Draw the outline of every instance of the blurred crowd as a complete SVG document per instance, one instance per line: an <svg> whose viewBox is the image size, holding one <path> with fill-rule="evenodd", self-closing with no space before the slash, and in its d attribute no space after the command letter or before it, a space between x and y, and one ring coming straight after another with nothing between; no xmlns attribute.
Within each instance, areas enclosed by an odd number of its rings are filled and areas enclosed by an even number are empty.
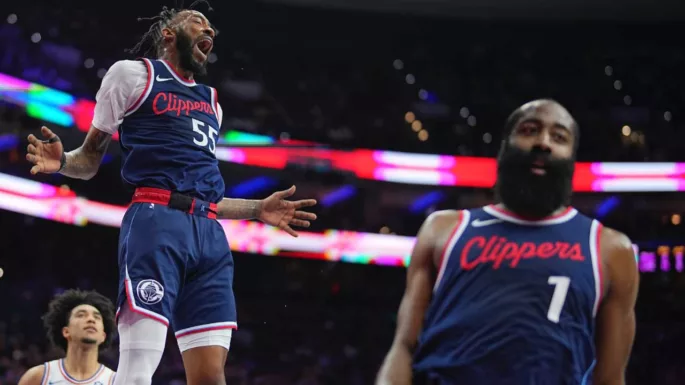
<svg viewBox="0 0 685 385"><path fill-rule="evenodd" d="M370 385L392 340L396 312L404 287L404 269L237 254L235 290L237 296L239 329L235 332L227 367L228 384L245 385ZM47 303L53 295L66 288L96 289L114 300L116 296L116 230L92 226L80 228L4 212L0 217L0 228L4 229L2 266L5 275L0 279L0 296L2 303L0 314L0 385L13 385L27 368L63 354L48 347L40 317L47 309ZM685 304L678 299L685 295L685 274L652 273L643 275L637 312L638 324L637 336L629 369L629 385L680 385L684 376L681 348L685 342L685 331L681 326L685 320ZM170 336L164 358L155 378L155 385L183 384L183 367L174 339ZM117 349L116 345L102 356L102 361L114 369L117 365Z"/></svg>
<svg viewBox="0 0 685 385"><path fill-rule="evenodd" d="M225 116L223 128L325 143L342 149L356 147L457 155L494 156L499 148L499 131L509 112L526 100L549 96L568 106L581 125L580 161L683 161L682 144L685 139L685 119L682 115L685 58L679 24L646 25L603 22L564 23L475 21L293 8L250 2L214 2L215 11L207 14L220 31L206 82L217 86ZM226 371L229 385L369 385L391 342L397 310L404 286L404 269L236 254L236 292L239 318ZM2 238L0 290L0 385L14 385L27 368L61 355L47 345L40 317L52 295L67 288L95 289L115 300L117 230L97 226L75 227L4 211L0 215ZM105 70L116 60L128 57L122 50L132 47L148 26L135 18L155 15L161 4L126 0L107 10L92 2L74 10L51 1L13 2L0 22L0 72L93 99ZM673 273L643 274L639 301L637 338L629 368L629 385L682 385L685 374L680 347L685 345L685 301L685 275ZM382 228L401 235L414 235L428 212L441 208L474 207L493 198L488 190L442 189L448 198L423 212L413 213L386 204L388 196L415 193L420 187L389 184L358 184L358 194L342 205L316 209L319 216L311 231L331 228L375 232ZM635 241L678 241L684 236L680 218L675 222L672 206L681 199L671 194L621 195L622 204L602 221L626 233ZM120 185L116 144L97 177L90 182L68 180L58 175L40 177L40 181L55 185L67 184L82 197L125 206L131 194ZM23 138L42 124L0 99L0 134L18 134L22 141L15 147L0 149L0 172L28 177ZM183 384L183 366L172 337L154 384ZM264 170L222 164L227 187ZM320 183L322 191L342 181L318 176L296 180L284 172L276 189L295 183ZM580 198L582 211L592 215L603 198L591 193ZM116 367L117 346L102 355L103 363ZM84 136L63 136L70 148L79 143ZM661 209L646 205L663 201Z"/></svg>
<svg viewBox="0 0 685 385"><path fill-rule="evenodd" d="M480 21L286 7L253 2L217 3L207 17L220 29L206 82L217 86L226 117L223 128L317 141L333 145L403 150L414 152L491 156L498 150L499 131L508 113L527 100L542 97L556 98L574 113L583 131L580 160L682 160L678 144L682 142L685 122L682 115L685 55L680 44L680 26L676 23L649 24L612 22ZM10 48L0 53L0 71L92 98L106 69L116 60L136 57L125 53L147 29L149 21L136 22L137 17L155 15L162 3L153 2L127 7L125 1L115 11L87 4L78 10L66 10L50 2L36 0L6 7L15 17L12 24L0 23L0 43ZM404 118L411 111L427 134L419 135Z"/></svg>

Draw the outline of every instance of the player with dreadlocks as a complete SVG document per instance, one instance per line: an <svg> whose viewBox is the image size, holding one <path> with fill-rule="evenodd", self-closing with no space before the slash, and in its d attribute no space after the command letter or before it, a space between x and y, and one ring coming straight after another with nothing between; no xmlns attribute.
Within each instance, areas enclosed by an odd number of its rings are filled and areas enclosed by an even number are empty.
<svg viewBox="0 0 685 385"><path fill-rule="evenodd" d="M119 273L118 326L120 337L120 358L115 385L149 384L162 356L169 324L174 330L183 358L188 385L225 384L224 367L233 330L238 326L232 285L234 265L224 231L217 219L257 219L297 236L291 226L308 227L316 215L299 209L317 204L313 199L290 201L285 199L295 194L295 186L275 193L263 200L224 199L225 187L215 154L218 131L223 119L215 89L195 82L195 76L204 75L216 32L205 16L192 9L163 9L135 51L148 44L156 59L123 60L114 64L108 71L97 94L93 122L82 146L70 152L64 152L60 139L46 127L42 127L43 141L30 134L27 159L34 164L31 173L59 173L74 178L89 179L94 176L113 134L119 131L122 156L121 176L124 184L134 189L132 202L124 216L119 239Z"/></svg>
<svg viewBox="0 0 685 385"><path fill-rule="evenodd" d="M33 385L65 383L76 383L85 385L96 384L112 384L116 373L98 362L98 353L110 345L115 325L113 304L109 299L94 291L68 290L57 296L50 302L48 311L43 318L48 338L53 345L64 350L66 354L65 358L48 362L30 369L19 381L19 385Z"/></svg>

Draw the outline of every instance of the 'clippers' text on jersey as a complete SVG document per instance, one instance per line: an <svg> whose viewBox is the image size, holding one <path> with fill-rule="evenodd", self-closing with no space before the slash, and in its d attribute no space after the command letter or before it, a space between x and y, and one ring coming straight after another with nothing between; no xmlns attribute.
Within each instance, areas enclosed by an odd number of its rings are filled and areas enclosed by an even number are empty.
<svg viewBox="0 0 685 385"><path fill-rule="evenodd" d="M147 84L141 97L127 113L119 129L122 152L122 168L121 173L124 183L133 187L154 187L178 192L211 202L218 202L224 197L225 187L215 155L220 126L218 114L216 90L207 86L186 81L177 74L164 61L143 59L148 70Z"/></svg>
<svg viewBox="0 0 685 385"><path fill-rule="evenodd" d="M602 288L601 267L598 242L602 225L571 208L554 217L535 222L523 220L494 206L462 211L461 219L450 235L442 255L430 305L426 313L414 360L414 376L432 384L490 384L588 385L592 383L591 375L595 360L595 317L601 298Z"/></svg>

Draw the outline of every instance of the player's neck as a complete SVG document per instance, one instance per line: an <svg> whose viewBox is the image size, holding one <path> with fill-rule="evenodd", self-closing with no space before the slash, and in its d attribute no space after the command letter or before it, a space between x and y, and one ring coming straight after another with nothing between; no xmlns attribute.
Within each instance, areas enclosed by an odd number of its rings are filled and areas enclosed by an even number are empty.
<svg viewBox="0 0 685 385"><path fill-rule="evenodd" d="M98 361L98 346L92 346L83 347L79 346L70 346L67 349L67 353L64 359L64 367L70 376L77 380L83 380L91 378L100 369L100 364Z"/></svg>
<svg viewBox="0 0 685 385"><path fill-rule="evenodd" d="M159 59L165 60L177 73L182 75L185 79L189 80L193 80L193 72L186 70L181 67L179 62L178 55L175 55L173 52L165 51L164 55Z"/></svg>

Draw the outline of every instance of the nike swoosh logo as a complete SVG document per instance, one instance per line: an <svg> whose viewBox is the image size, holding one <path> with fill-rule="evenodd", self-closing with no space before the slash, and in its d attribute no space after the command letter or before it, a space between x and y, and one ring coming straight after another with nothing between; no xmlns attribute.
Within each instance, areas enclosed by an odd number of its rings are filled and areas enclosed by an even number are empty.
<svg viewBox="0 0 685 385"><path fill-rule="evenodd" d="M156 81L161 82L163 82L173 80L172 78L160 78L159 74L158 76L157 74Z"/></svg>
<svg viewBox="0 0 685 385"><path fill-rule="evenodd" d="M505 222L501 219L490 219L486 220L476 219L470 224L474 227L483 227L500 223Z"/></svg>

